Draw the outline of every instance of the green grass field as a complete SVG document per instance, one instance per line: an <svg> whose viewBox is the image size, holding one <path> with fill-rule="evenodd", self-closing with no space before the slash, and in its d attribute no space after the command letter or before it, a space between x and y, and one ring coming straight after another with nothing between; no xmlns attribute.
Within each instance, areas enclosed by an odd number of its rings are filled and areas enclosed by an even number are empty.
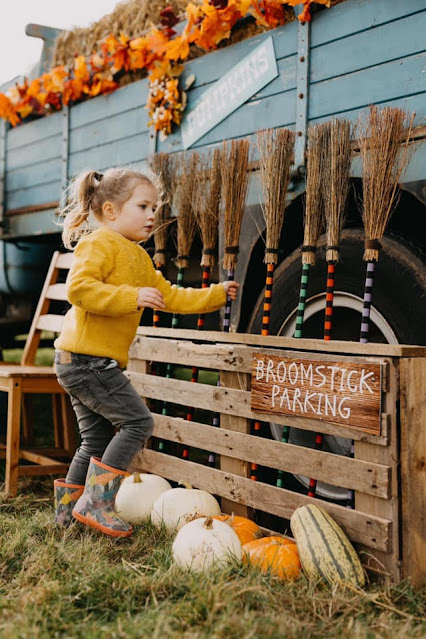
<svg viewBox="0 0 426 639"><path fill-rule="evenodd" d="M54 525L50 481L28 480L23 495L14 499L0 501L0 638L5 639L60 638L105 639L163 637L247 639L252 638L296 638L321 637L388 638L425 637L426 625L421 619L425 609L425 592L414 591L406 582L396 586L385 584L369 585L363 593L340 587L335 589L308 583L303 577L292 584L238 565L212 574L197 576L179 570L171 562L171 536L148 525L138 527L130 539L115 540L90 531L77 523L64 530Z"/></svg>

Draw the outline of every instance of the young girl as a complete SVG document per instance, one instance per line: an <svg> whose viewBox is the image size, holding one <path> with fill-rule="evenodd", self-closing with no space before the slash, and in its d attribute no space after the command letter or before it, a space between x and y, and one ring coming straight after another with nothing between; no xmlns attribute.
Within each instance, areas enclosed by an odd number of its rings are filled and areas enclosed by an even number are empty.
<svg viewBox="0 0 426 639"><path fill-rule="evenodd" d="M114 512L115 496L132 458L141 448L152 433L153 419L148 409L122 371L128 361L128 352L145 307L168 312L195 314L215 311L224 305L228 294L235 301L239 284L231 280L205 289L179 288L170 284L154 267L148 254L138 243L147 240L152 233L158 196L156 187L148 177L131 169L108 169L104 174L93 171L85 171L75 179L70 190L70 201L65 210L63 242L68 249L75 247L75 259L67 280L68 299L72 306L65 317L62 333L55 343L55 361L58 380L70 396L77 419L82 442L72 461L66 479L55 480L56 522L66 525L72 517L113 537L129 536L133 529ZM96 230L90 230L89 214L98 222Z"/></svg>

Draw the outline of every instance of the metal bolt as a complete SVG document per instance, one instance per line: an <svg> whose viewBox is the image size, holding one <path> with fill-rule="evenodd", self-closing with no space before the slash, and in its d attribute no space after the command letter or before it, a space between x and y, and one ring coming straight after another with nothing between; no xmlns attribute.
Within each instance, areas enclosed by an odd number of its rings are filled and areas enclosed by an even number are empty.
<svg viewBox="0 0 426 639"><path fill-rule="evenodd" d="M304 97L304 94L303 93L299 93L298 97L301 99L305 98Z"/></svg>
<svg viewBox="0 0 426 639"><path fill-rule="evenodd" d="M305 57L303 56L302 56L299 58L300 62L304 62L305 61Z"/></svg>
<svg viewBox="0 0 426 639"><path fill-rule="evenodd" d="M302 131L298 131L297 134L298 137L301 137L302 135Z"/></svg>

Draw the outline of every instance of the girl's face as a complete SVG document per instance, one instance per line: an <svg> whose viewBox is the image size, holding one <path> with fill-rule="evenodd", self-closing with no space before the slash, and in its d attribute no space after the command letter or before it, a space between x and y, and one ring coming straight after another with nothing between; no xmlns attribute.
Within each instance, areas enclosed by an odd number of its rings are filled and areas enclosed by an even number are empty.
<svg viewBox="0 0 426 639"><path fill-rule="evenodd" d="M143 182L136 185L131 196L122 206L118 211L113 205L111 215L106 214L104 218L108 226L128 239L132 241L139 242L147 240L153 229L156 208L157 206L157 190L152 184Z"/></svg>

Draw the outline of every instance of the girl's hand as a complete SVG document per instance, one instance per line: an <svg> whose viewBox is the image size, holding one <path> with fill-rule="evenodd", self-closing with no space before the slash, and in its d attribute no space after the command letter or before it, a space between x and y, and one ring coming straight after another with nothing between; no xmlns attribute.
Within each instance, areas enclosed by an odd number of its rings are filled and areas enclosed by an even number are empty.
<svg viewBox="0 0 426 639"><path fill-rule="evenodd" d="M222 283L226 293L229 298L233 301L235 301L237 297L238 288L241 287L239 283L235 281L226 281Z"/></svg>
<svg viewBox="0 0 426 639"><path fill-rule="evenodd" d="M161 310L165 308L164 300L163 295L158 289L150 287L144 287L139 289L138 296L137 300L138 308L144 307L148 307L157 310Z"/></svg>

